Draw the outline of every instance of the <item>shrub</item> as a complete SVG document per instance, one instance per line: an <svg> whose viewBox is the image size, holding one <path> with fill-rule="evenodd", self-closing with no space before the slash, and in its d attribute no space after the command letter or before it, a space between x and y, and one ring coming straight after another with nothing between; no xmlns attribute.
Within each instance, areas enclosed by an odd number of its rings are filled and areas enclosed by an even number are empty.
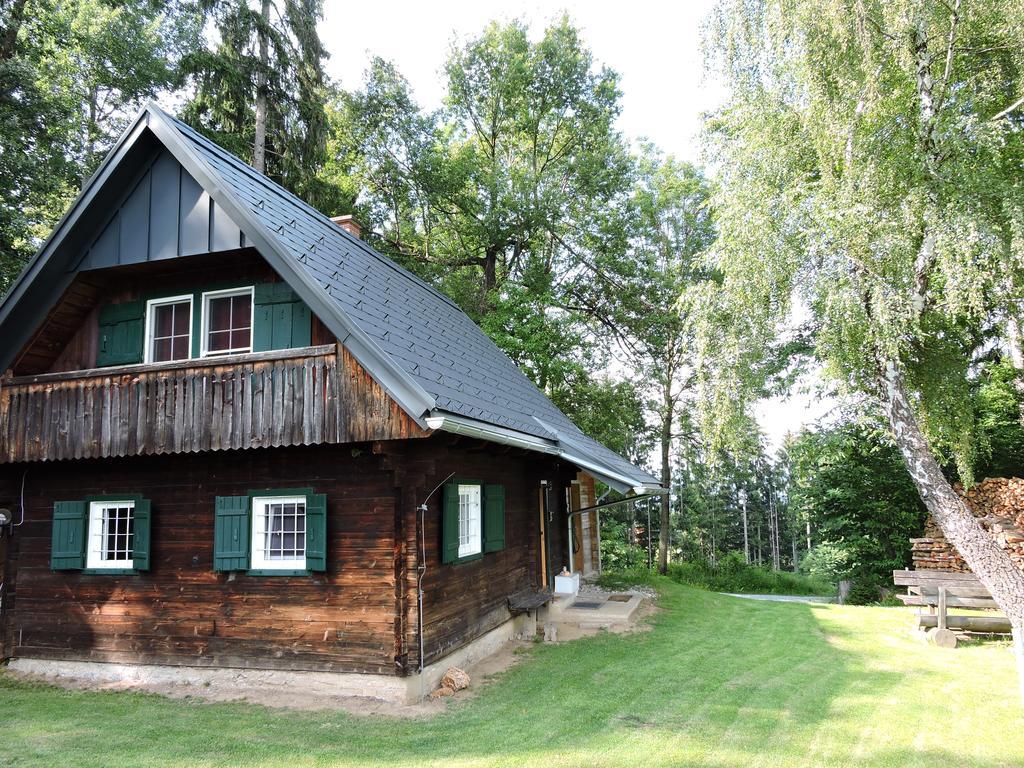
<svg viewBox="0 0 1024 768"><path fill-rule="evenodd" d="M850 554L846 549L836 544L824 543L816 546L809 550L800 562L799 568L800 572L813 578L831 582L835 582L847 576L852 563Z"/></svg>
<svg viewBox="0 0 1024 768"><path fill-rule="evenodd" d="M866 605L879 602L881 598L881 593L877 581L873 576L864 574L856 577L851 580L851 587L846 602L851 605Z"/></svg>

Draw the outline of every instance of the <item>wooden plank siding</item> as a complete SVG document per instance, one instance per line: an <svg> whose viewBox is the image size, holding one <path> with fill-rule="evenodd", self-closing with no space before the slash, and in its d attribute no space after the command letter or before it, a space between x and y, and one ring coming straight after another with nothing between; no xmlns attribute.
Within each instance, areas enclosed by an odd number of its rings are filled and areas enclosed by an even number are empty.
<svg viewBox="0 0 1024 768"><path fill-rule="evenodd" d="M261 450L121 458L0 467L0 498L15 498L26 468L25 521L10 541L15 576L5 598L7 646L16 657L118 662L395 674L396 608L395 604L394 529L396 499L394 475L369 448L353 451L349 446L317 446ZM214 509L216 495L243 495L254 489L308 486L327 497L327 571L307 576L262 576L213 572ZM126 575L50 570L50 539L54 501L117 493L140 494L152 502L150 571Z"/></svg>
<svg viewBox="0 0 1024 768"><path fill-rule="evenodd" d="M5 379L0 382L0 463L111 457L250 448L339 443L417 437L428 434L400 409L342 346L334 344L301 349L151 365L141 365Z"/></svg>
<svg viewBox="0 0 1024 768"><path fill-rule="evenodd" d="M424 585L425 660L432 663L508 620L507 596L539 583L537 492L542 479L553 485L552 500L560 499L576 470L551 457L437 433L428 439L160 455L0 466L0 500L18 498L25 477L25 522L11 539L3 644L14 657L133 663L394 674L414 674L419 665L417 587L420 529L417 509L429 495L422 532L426 551ZM309 487L327 497L327 571L307 576L261 576L213 572L214 499L218 495L241 495L258 488ZM151 570L129 575L50 570L53 502L95 494L139 494L152 501ZM445 565L440 562L441 491L430 492L453 473L503 485L506 492L506 547L470 563ZM565 509L553 509L553 529L565 528Z"/></svg>

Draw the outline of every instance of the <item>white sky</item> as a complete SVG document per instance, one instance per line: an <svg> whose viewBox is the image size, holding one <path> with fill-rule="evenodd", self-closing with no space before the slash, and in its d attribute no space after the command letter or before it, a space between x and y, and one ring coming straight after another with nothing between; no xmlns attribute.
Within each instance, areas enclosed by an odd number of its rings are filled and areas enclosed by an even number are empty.
<svg viewBox="0 0 1024 768"><path fill-rule="evenodd" d="M566 11L580 30L596 61L618 72L623 96L619 127L629 139L648 138L667 152L689 161L700 161L699 131L702 115L718 106L724 99L723 87L705 74L701 52L703 26L715 0L678 0L674 2L639 0L626 4L601 1L548 3L523 0L442 0L432 3L388 0L366 3L337 0L326 0L321 36L330 52L327 72L347 90L360 87L371 56L378 55L393 62L410 83L417 101L426 109L439 106L444 94L443 65L453 41L478 35L490 20L525 19L537 37L549 21ZM774 448L778 446L785 434L820 416L827 408L805 393L763 402L757 416Z"/></svg>
<svg viewBox="0 0 1024 768"><path fill-rule="evenodd" d="M438 107L445 91L442 68L453 39L478 35L490 20L524 19L538 37L548 22L565 11L580 29L597 62L618 71L623 94L620 127L629 138L648 137L665 150L688 160L698 160L697 135L701 114L721 102L721 88L705 80L700 50L703 21L714 4L711 0L678 0L674 3L637 0L627 5L596 0L589 2L531 2L520 0L441 1L432 3L379 0L368 3L326 0L321 34L330 53L327 71L347 89L359 87L372 54L393 61L410 83L421 106Z"/></svg>

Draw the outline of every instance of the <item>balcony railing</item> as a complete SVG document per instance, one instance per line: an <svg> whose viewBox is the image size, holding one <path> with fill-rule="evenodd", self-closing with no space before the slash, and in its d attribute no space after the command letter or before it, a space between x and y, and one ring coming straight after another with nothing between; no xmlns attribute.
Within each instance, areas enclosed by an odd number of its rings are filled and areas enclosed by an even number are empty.
<svg viewBox="0 0 1024 768"><path fill-rule="evenodd" d="M0 379L0 463L139 455L374 440L423 434L394 404L343 347L324 345L281 351L18 377Z"/></svg>

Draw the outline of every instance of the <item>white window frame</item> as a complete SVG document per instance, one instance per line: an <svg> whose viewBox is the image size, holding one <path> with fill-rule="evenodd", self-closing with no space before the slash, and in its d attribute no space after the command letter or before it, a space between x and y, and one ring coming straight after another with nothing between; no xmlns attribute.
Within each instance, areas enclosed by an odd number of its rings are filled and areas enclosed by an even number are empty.
<svg viewBox="0 0 1024 768"><path fill-rule="evenodd" d="M164 305L188 302L189 309L188 355L187 359L192 359L194 355L193 344L194 312L194 303L192 294L154 299L147 301L146 308L144 359L146 363L153 363L153 345L155 313L155 308Z"/></svg>
<svg viewBox="0 0 1024 768"><path fill-rule="evenodd" d="M306 553L308 549L308 510L307 497L303 495L297 496L267 496L253 497L251 501L250 518L250 570L306 570ZM265 537L266 507L272 504L293 504L303 504L304 516L304 532L305 542L303 550L303 556L286 559L270 559L266 558Z"/></svg>
<svg viewBox="0 0 1024 768"><path fill-rule="evenodd" d="M475 556L483 553L483 495L482 488L479 484L463 483L457 486L459 501L458 523L459 527L459 541L458 558L462 558ZM463 491L467 492L467 505L463 504Z"/></svg>
<svg viewBox="0 0 1024 768"><path fill-rule="evenodd" d="M202 315L200 344L202 357L250 353L253 347L254 333L255 329L254 322L254 286L241 287L214 291L203 292L201 297ZM213 298L221 298L233 296L242 296L247 294L250 296L250 344L246 347L212 351L208 350L209 316L209 301Z"/></svg>
<svg viewBox="0 0 1024 768"><path fill-rule="evenodd" d="M89 508L88 528L86 534L86 569L132 569L134 565L134 559L126 560L119 560L107 559L103 557L104 544L106 537L104 527L104 511L109 508L122 507L130 508L133 520L136 503L131 498L121 500L90 501Z"/></svg>

